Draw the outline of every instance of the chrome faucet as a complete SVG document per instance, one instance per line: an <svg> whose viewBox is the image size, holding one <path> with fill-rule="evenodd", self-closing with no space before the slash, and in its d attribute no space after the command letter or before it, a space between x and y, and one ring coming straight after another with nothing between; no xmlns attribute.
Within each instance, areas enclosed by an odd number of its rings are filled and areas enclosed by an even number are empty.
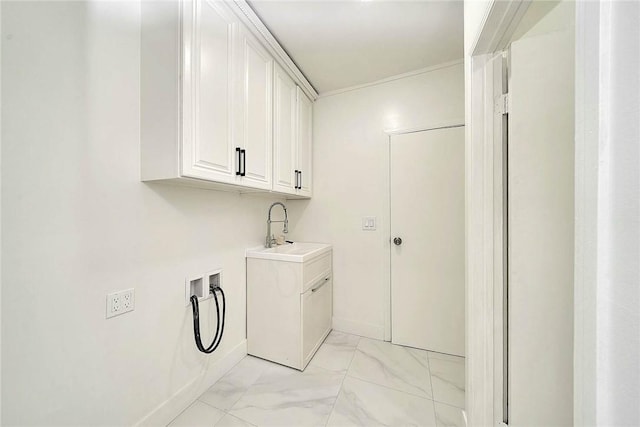
<svg viewBox="0 0 640 427"><path fill-rule="evenodd" d="M288 219L286 206L280 202L275 202L270 206L268 214L267 227L267 232L265 244L265 247L271 248L275 242L275 238L271 235L271 222L283 222L284 224L283 233L288 233ZM285 217L283 221L271 221L271 212L274 206L281 205L284 211Z"/></svg>

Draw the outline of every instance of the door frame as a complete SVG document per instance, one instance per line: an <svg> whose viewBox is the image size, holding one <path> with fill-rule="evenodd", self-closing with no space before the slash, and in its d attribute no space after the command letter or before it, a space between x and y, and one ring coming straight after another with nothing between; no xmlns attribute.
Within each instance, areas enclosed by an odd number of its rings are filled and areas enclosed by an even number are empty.
<svg viewBox="0 0 640 427"><path fill-rule="evenodd" d="M501 397L494 392L502 378L496 370L494 344L499 342L493 315L501 309L494 304L495 289L494 262L499 243L491 227L501 211L495 209L494 199L495 193L491 185L497 166L492 163L493 139L491 118L493 106L488 96L493 79L487 65L491 54L505 48L531 0L489 0L480 27L469 52L465 52L466 110L466 227L467 249L466 313L467 317L466 408L468 425L504 425L496 415L501 413ZM606 77L610 71L609 58L600 54L611 49L613 42L610 2L576 2L575 29L575 86L575 186L574 337L574 422L578 425L596 425L597 357L597 315L598 285L603 259L602 235L608 229L602 218L609 193L607 168L611 165L604 149L610 141L604 131L613 122L607 114L611 83Z"/></svg>
<svg viewBox="0 0 640 427"><path fill-rule="evenodd" d="M464 118L460 117L442 122L433 123L411 128L387 129L383 131L388 137L385 163L387 167L385 171L386 175L385 180L386 189L384 191L383 206L381 220L382 228L382 234L387 253L386 259L383 265L383 274L385 279L384 294L384 341L391 341L392 337L391 312L391 288L392 284L391 277L391 255L392 245L391 226L390 222L391 218L391 176L390 172L391 164L391 158L390 154L391 146L391 140L394 135L398 135L412 133L465 126Z"/></svg>
<svg viewBox="0 0 640 427"><path fill-rule="evenodd" d="M501 132L495 132L494 112L495 108L494 84L500 81L493 66L493 58L507 48L515 31L532 1L520 0L498 1L492 0L487 6L480 28L470 51L465 57L465 79L467 83L466 104L467 127L465 136L466 276L466 409L468 425L504 426L503 411L504 400L503 389L503 313L504 245L503 225L505 221L503 207L503 141Z"/></svg>

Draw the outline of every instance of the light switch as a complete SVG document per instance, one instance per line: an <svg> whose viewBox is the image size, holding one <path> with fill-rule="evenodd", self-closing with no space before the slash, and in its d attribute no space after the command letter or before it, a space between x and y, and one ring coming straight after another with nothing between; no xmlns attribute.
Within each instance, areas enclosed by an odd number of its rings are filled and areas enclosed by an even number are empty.
<svg viewBox="0 0 640 427"><path fill-rule="evenodd" d="M362 218L362 229L366 231L375 231L376 229L376 217L368 216Z"/></svg>

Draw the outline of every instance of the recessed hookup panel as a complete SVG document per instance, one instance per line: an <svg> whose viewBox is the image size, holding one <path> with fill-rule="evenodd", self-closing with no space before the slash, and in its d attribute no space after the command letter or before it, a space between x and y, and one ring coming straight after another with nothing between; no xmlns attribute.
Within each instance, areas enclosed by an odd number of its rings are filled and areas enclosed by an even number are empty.
<svg viewBox="0 0 640 427"><path fill-rule="evenodd" d="M192 277L187 277L185 280L185 306L191 306L190 300L191 296L195 294L199 301L208 296L208 286L205 287L205 276L194 276Z"/></svg>
<svg viewBox="0 0 640 427"><path fill-rule="evenodd" d="M218 287L222 288L222 269L217 269L219 270L214 270L209 272L205 274L205 278L209 287L209 289L213 289Z"/></svg>
<svg viewBox="0 0 640 427"><path fill-rule="evenodd" d="M212 289L218 287L222 287L222 269L218 269L207 272L203 275L198 275L185 278L185 306L191 306L190 297L195 294L200 302L201 301L211 298Z"/></svg>

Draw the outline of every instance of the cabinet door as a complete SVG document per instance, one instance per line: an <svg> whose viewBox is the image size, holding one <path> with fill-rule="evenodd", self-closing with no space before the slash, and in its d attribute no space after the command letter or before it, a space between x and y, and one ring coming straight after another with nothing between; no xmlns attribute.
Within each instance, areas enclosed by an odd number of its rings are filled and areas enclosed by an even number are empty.
<svg viewBox="0 0 640 427"><path fill-rule="evenodd" d="M272 87L273 59L266 50L248 30L241 28L241 58L243 69L242 75L244 96L241 104L242 118L241 137L244 150L243 168L245 174L241 180L241 185L264 189L271 189L272 172Z"/></svg>
<svg viewBox="0 0 640 427"><path fill-rule="evenodd" d="M332 322L332 281L329 273L321 282L315 285L301 296L303 337L302 350L303 368L309 362L315 351L321 344L326 335L330 331Z"/></svg>
<svg viewBox="0 0 640 427"><path fill-rule="evenodd" d="M306 96L298 86L297 91L297 140L298 162L298 169L300 170L299 185L301 187L298 191L298 194L311 197L312 193L312 102Z"/></svg>
<svg viewBox="0 0 640 427"><path fill-rule="evenodd" d="M280 192L292 194L296 194L295 181L295 171L297 167L296 150L296 117L297 87L295 83L279 65L274 66L274 134L274 175L273 190Z"/></svg>
<svg viewBox="0 0 640 427"><path fill-rule="evenodd" d="M183 30L184 52L183 75L183 127L181 159L183 176L222 182L234 182L236 178L236 158L231 129L233 120L232 107L234 100L233 78L236 74L233 58L235 54L235 40L239 23L232 12L223 3L207 0L196 0L183 2Z"/></svg>

